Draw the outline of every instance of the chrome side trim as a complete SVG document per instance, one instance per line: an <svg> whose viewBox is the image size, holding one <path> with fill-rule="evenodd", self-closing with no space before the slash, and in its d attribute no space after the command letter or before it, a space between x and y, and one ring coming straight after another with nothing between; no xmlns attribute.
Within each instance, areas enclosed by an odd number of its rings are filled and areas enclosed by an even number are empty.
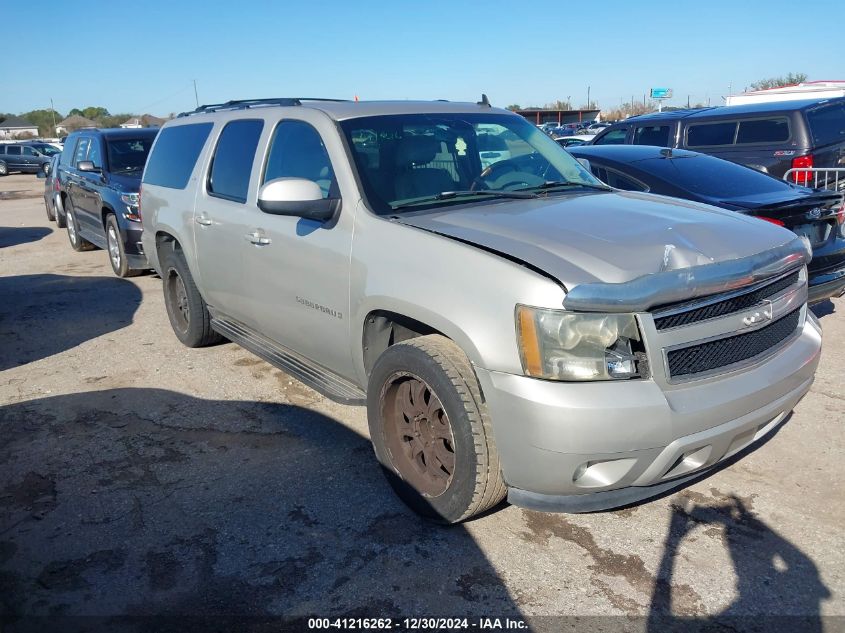
<svg viewBox="0 0 845 633"><path fill-rule="evenodd" d="M670 304L715 294L733 291L775 277L810 262L812 251L807 238L797 237L789 242L776 248L742 258L643 275L624 283L589 283L576 286L569 291L563 302L563 308L570 310L597 312L637 312L646 311L656 306Z"/></svg>
<svg viewBox="0 0 845 633"><path fill-rule="evenodd" d="M327 397L342 404L361 405L366 404L366 394L359 387L340 376L266 337L256 332L247 326L217 312L213 317L211 323L212 328L227 338L238 344Z"/></svg>

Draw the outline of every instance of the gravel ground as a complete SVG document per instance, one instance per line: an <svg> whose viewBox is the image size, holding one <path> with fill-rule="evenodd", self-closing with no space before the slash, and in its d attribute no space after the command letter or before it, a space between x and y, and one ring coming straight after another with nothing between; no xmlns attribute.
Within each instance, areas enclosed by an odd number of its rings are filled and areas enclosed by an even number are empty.
<svg viewBox="0 0 845 633"><path fill-rule="evenodd" d="M537 630L661 630L720 622L735 629L839 631L845 629L842 461L845 414L841 375L845 330L845 300L819 305L826 346L814 388L767 444L686 490L637 507L588 515L541 514L503 505L479 519L448 529L418 521L393 495L377 467L368 438L364 409L334 404L233 343L194 351L178 345L166 318L159 279L152 275L126 280L114 278L103 251L73 253L64 233L46 220L39 180L18 174L0 180L0 630L190 630L282 630L276 616L381 617L462 616L478 629L483 617L510 617Z"/></svg>

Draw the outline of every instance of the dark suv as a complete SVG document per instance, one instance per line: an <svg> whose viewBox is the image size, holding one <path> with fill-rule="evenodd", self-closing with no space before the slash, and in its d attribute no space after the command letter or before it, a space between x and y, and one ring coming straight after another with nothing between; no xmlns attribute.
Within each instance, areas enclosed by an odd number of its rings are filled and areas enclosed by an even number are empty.
<svg viewBox="0 0 845 633"><path fill-rule="evenodd" d="M138 207L141 177L148 153L158 132L156 129L86 129L71 133L66 139L59 164L57 178L71 246L78 251L87 250L95 246L108 251L111 265L116 275L123 277L132 276L149 268L141 242L142 229Z"/></svg>
<svg viewBox="0 0 845 633"><path fill-rule="evenodd" d="M45 166L50 164L51 156L29 143L9 143L0 145L0 177L12 172L31 173L45 173Z"/></svg>
<svg viewBox="0 0 845 633"><path fill-rule="evenodd" d="M594 138L590 145L629 144L691 149L754 168L781 179L790 168L830 168L845 167L845 97L826 100L804 100L682 110L641 115L610 126ZM799 184L807 184L808 172L796 172L793 180Z"/></svg>

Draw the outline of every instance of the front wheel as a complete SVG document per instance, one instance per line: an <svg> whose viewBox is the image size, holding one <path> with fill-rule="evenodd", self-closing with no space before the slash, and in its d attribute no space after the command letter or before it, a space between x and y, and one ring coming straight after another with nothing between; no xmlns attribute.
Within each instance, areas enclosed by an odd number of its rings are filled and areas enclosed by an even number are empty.
<svg viewBox="0 0 845 633"><path fill-rule="evenodd" d="M48 222L49 220L51 222L56 220L55 209L53 200L54 199L50 198L45 200L45 205Z"/></svg>
<svg viewBox="0 0 845 633"><path fill-rule="evenodd" d="M8 175L8 168L6 163L2 161L0 161L0 176L4 176Z"/></svg>
<svg viewBox="0 0 845 633"><path fill-rule="evenodd" d="M116 218L113 214L107 216L106 225L106 229L107 247L110 263L115 274L119 277L124 278L138 275L143 271L130 268L128 262L123 241Z"/></svg>
<svg viewBox="0 0 845 633"><path fill-rule="evenodd" d="M506 491L487 409L471 364L465 355L451 340L439 335L428 335L399 343L388 348L376 362L370 377L367 400L369 429L376 455L391 486L404 502L421 515L446 523L457 523L492 508L504 498Z"/></svg>
<svg viewBox="0 0 845 633"><path fill-rule="evenodd" d="M173 330L178 339L188 347L201 347L220 342L223 337L211 328L211 317L206 304L197 288L181 250L165 245L165 251L162 255L162 274L165 306Z"/></svg>

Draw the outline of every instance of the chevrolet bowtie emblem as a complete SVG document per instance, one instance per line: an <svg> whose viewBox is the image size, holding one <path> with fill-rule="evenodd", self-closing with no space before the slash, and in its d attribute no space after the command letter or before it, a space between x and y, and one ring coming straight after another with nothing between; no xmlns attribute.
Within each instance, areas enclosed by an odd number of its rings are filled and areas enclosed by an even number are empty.
<svg viewBox="0 0 845 633"><path fill-rule="evenodd" d="M748 312L743 318L743 324L747 327L766 321L770 321L772 318L772 309L771 302L766 302L766 304L760 306L752 311Z"/></svg>

